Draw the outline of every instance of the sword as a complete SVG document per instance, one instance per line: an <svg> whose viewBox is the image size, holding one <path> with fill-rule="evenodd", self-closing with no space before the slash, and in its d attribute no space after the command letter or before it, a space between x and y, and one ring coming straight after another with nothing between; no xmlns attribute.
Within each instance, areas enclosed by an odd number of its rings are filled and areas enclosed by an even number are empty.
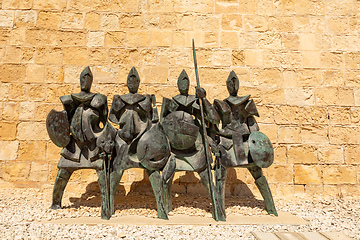
<svg viewBox="0 0 360 240"><path fill-rule="evenodd" d="M200 98L200 103L201 121L203 132L203 141L205 149L206 158L209 180L211 195L211 200L213 205L215 218L216 221L219 221L219 218L217 210L217 202L215 194L215 189L213 181L213 178L211 170L210 159L211 157L209 153L209 145L206 134L207 134L206 128L205 126L205 122L203 106L203 100L204 99ZM195 71L197 84L197 87L200 88L200 84L198 72L196 56L194 39L192 39L193 56L194 60Z"/></svg>

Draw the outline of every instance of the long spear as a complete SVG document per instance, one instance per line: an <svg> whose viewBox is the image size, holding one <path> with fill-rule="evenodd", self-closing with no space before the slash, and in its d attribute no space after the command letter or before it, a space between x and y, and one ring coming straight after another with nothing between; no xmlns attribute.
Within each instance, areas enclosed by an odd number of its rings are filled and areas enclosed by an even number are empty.
<svg viewBox="0 0 360 240"><path fill-rule="evenodd" d="M211 170L211 161L210 159L211 157L209 153L209 144L207 138L207 133L205 123L204 113L204 109L203 104L204 106L203 100L204 99L200 98L200 105L201 119L201 123L203 131L203 142L205 150L206 157L209 182L211 194L211 198L213 206L215 218L216 221L219 221L219 218L217 210L217 202L215 194L215 189L213 181L213 178ZM200 88L200 84L198 72L196 56L194 39L192 39L193 56L194 60L195 71L197 84L197 87Z"/></svg>

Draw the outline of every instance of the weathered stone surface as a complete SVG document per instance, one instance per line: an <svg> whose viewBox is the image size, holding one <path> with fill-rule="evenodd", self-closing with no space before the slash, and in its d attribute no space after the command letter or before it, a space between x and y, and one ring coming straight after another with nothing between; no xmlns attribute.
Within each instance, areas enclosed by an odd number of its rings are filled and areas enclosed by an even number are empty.
<svg viewBox="0 0 360 240"><path fill-rule="evenodd" d="M1 147L2 151L0 151L0 160L14 160L17 158L19 146L19 141L2 141L1 139L0 144L0 149Z"/></svg>
<svg viewBox="0 0 360 240"><path fill-rule="evenodd" d="M322 167L320 166L297 165L296 165L294 167L294 180L295 184L321 184L321 171Z"/></svg>

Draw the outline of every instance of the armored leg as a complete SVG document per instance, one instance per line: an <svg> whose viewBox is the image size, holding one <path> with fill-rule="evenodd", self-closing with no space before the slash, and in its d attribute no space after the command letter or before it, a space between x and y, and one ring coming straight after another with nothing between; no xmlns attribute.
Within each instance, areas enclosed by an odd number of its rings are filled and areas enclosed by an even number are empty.
<svg viewBox="0 0 360 240"><path fill-rule="evenodd" d="M98 180L99 186L100 184L101 200L101 218L104 219L109 220L111 216L110 207L109 190L107 187L108 180L106 175L105 173L106 169L102 169L104 170L97 170Z"/></svg>
<svg viewBox="0 0 360 240"><path fill-rule="evenodd" d="M224 215L226 219L225 204L225 190L226 172L227 174L226 168L221 165L218 159L216 159L215 166L215 183L216 191L218 195L218 204L219 208L224 214Z"/></svg>
<svg viewBox="0 0 360 240"><path fill-rule="evenodd" d="M115 206L114 208L115 203L115 199L117 190L119 186L119 184L124 172L124 170L119 170L121 171L114 171L110 173L110 210L111 214L114 214L115 212Z"/></svg>
<svg viewBox="0 0 360 240"><path fill-rule="evenodd" d="M270 188L269 187L268 183L263 173L261 168L257 166L253 166L255 167L249 167L248 169L252 175L255 180L255 183L259 190L265 202L265 208L268 213L273 215L278 216L274 203Z"/></svg>
<svg viewBox="0 0 360 240"><path fill-rule="evenodd" d="M168 213L172 211L172 198L171 191L172 183L174 176L174 174L169 180L168 178L167 183L164 179L163 181L163 187L164 201L165 209L167 212Z"/></svg>
<svg viewBox="0 0 360 240"><path fill-rule="evenodd" d="M64 168L60 168L58 171L57 176L55 180L53 191L52 205L51 208L52 209L56 210L61 208L61 204L64 191L65 188L73 172L72 170L68 170Z"/></svg>
<svg viewBox="0 0 360 240"><path fill-rule="evenodd" d="M214 189L215 193L212 193L211 191L210 184L212 180L213 179L209 177L211 173L211 171L209 175L208 168L206 168L202 171L198 172L199 175L201 179L202 183L205 187L211 199L212 199L212 194L216 195L215 196L215 204L214 202L212 208L213 206L212 212L213 218L217 221L225 221L226 219L225 210L224 212L220 206L219 207L218 194L216 193L216 189ZM215 211L217 211L217 218L215 212Z"/></svg>
<svg viewBox="0 0 360 240"><path fill-rule="evenodd" d="M166 212L164 203L163 199L162 190L162 178L159 171L154 171L146 170L147 174L148 174L149 178L155 197L157 205L157 208L158 218L168 220L167 212Z"/></svg>

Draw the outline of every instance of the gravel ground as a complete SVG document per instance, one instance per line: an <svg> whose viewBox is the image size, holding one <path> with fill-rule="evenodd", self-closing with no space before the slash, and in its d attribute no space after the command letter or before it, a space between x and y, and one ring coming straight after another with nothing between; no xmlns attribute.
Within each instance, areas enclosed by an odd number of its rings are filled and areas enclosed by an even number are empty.
<svg viewBox="0 0 360 240"><path fill-rule="evenodd" d="M114 226L100 225L67 225L43 224L38 222L44 219L49 220L62 218L86 216L100 217L100 200L99 193L86 193L79 197L74 197L65 192L63 203L63 209L55 211L49 209L51 198L51 192L47 190L42 191L38 189L0 189L0 239L109 239L235 239L255 239L250 233L254 231L271 232L286 231L284 232L322 231L326 232L333 231L342 232L355 239L360 239L360 199L341 199L311 200L298 198L294 199L276 199L276 206L278 210L288 212L308 220L311 224L300 226L278 225L241 225L181 226L145 226L123 225ZM156 205L152 194L132 193L126 196L120 195L116 202L116 216L133 214L151 217L156 217ZM210 216L210 200L204 196L196 195L174 194L173 199L174 214L182 214L202 216ZM228 197L226 207L227 214L256 215L264 214L263 207L263 201L251 198Z"/></svg>

